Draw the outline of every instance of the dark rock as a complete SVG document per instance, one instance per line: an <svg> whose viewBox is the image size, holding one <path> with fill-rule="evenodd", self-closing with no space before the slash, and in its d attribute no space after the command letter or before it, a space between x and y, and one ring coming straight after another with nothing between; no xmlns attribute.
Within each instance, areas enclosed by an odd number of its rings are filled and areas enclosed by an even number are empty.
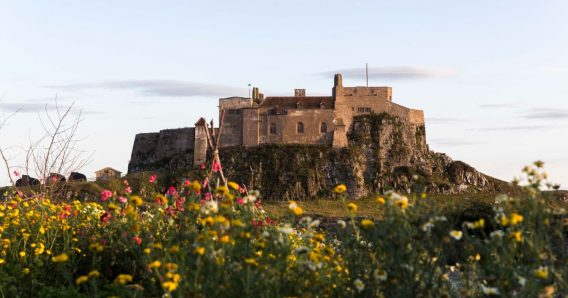
<svg viewBox="0 0 568 298"><path fill-rule="evenodd" d="M76 182L87 181L87 177L84 174L76 172L71 172L70 177L69 175L68 181L74 181Z"/></svg>
<svg viewBox="0 0 568 298"><path fill-rule="evenodd" d="M27 175L22 175L22 178L18 179L15 184L15 186L19 187L30 186L39 185L40 183L40 181L38 179L31 177Z"/></svg>

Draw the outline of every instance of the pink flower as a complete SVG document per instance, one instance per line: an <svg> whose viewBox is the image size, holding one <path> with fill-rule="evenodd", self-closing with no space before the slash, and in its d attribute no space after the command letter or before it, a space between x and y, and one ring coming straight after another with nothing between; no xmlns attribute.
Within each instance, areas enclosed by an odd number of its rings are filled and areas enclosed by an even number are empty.
<svg viewBox="0 0 568 298"><path fill-rule="evenodd" d="M187 179L184 181L184 186L189 186L191 183L191 181Z"/></svg>
<svg viewBox="0 0 568 298"><path fill-rule="evenodd" d="M178 193L175 187L174 186L170 186L168 189L166 194L169 195L176 196Z"/></svg>
<svg viewBox="0 0 568 298"><path fill-rule="evenodd" d="M118 201L121 203L126 203L127 202L127 198L126 197L122 197L122 196L118 198Z"/></svg>
<svg viewBox="0 0 568 298"><path fill-rule="evenodd" d="M20 172L18 170L14 170L14 172L13 172L16 177L19 177L20 176Z"/></svg>
<svg viewBox="0 0 568 298"><path fill-rule="evenodd" d="M157 177L157 175L153 174L155 175L151 175L149 179L149 183L154 183L156 181Z"/></svg>
<svg viewBox="0 0 568 298"><path fill-rule="evenodd" d="M128 181L125 179L124 181L123 179L123 184L127 186L129 185Z"/></svg>
<svg viewBox="0 0 568 298"><path fill-rule="evenodd" d="M130 186L128 186L125 188L125 192L128 194L132 193L132 190Z"/></svg>
<svg viewBox="0 0 568 298"><path fill-rule="evenodd" d="M205 162L204 164L203 162L200 166L201 171L202 170L205 170L206 168Z"/></svg>
<svg viewBox="0 0 568 298"><path fill-rule="evenodd" d="M207 192L206 194L205 192L204 199L207 201L211 200L212 196L211 193Z"/></svg>
<svg viewBox="0 0 568 298"><path fill-rule="evenodd" d="M108 199L112 197L113 193L109 190L103 190L101 193L101 199L102 201L106 201Z"/></svg>
<svg viewBox="0 0 568 298"><path fill-rule="evenodd" d="M208 179L206 178L205 178L202 183L202 189L205 189L207 187L208 183Z"/></svg>
<svg viewBox="0 0 568 298"><path fill-rule="evenodd" d="M213 163L212 168L213 172L219 172L222 168L220 161L217 158Z"/></svg>
<svg viewBox="0 0 568 298"><path fill-rule="evenodd" d="M239 205L243 205L244 203L244 199L242 198L237 198L236 201Z"/></svg>
<svg viewBox="0 0 568 298"><path fill-rule="evenodd" d="M24 195L22 191L17 191L18 197L19 195L22 199Z"/></svg>

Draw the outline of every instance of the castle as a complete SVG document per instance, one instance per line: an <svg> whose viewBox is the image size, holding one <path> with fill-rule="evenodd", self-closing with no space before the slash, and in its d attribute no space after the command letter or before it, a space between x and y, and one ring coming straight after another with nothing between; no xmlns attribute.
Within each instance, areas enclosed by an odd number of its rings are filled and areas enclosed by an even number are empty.
<svg viewBox="0 0 568 298"><path fill-rule="evenodd" d="M343 148L348 146L348 133L357 129L357 115L388 113L415 127L424 127L424 115L422 110L411 109L392 102L392 87L344 87L341 74L335 74L331 96L306 96L305 89L295 89L294 96L264 96L257 87L253 88L252 97L229 97L219 99L219 117L223 116L222 123L223 127L220 147L239 146L251 147L266 144L326 144L336 148ZM158 133L143 133L136 136L131 159L144 157L156 161L190 150L194 151L193 165L199 164L205 160L206 140L205 127L196 123L196 127L163 130Z"/></svg>

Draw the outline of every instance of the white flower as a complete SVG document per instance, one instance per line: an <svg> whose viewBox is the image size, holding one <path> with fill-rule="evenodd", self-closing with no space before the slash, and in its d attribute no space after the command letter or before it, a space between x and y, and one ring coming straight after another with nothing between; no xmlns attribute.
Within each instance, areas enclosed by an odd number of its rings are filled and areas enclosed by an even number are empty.
<svg viewBox="0 0 568 298"><path fill-rule="evenodd" d="M319 226L320 222L320 220L316 220L312 221L309 225L309 228L314 228Z"/></svg>
<svg viewBox="0 0 568 298"><path fill-rule="evenodd" d="M422 230L425 232L430 232L431 230L434 226L434 224L430 222L428 222L423 225L422 226Z"/></svg>
<svg viewBox="0 0 568 298"><path fill-rule="evenodd" d="M286 225L277 228L277 230L284 234L289 234L293 232L293 229L290 224L284 224Z"/></svg>
<svg viewBox="0 0 568 298"><path fill-rule="evenodd" d="M365 284L358 278L354 281L354 285L357 291L360 292L364 290L365 286Z"/></svg>
<svg viewBox="0 0 568 298"><path fill-rule="evenodd" d="M213 214L218 212L218 205L217 201L211 200L212 201L207 201L202 207L202 212L207 215L213 213Z"/></svg>
<svg viewBox="0 0 568 298"><path fill-rule="evenodd" d="M290 201L288 207L289 209L293 211L294 210L295 210L298 206L295 201Z"/></svg>
<svg viewBox="0 0 568 298"><path fill-rule="evenodd" d="M490 235L491 238L502 238L504 236L504 232L501 230L498 230L491 232Z"/></svg>
<svg viewBox="0 0 568 298"><path fill-rule="evenodd" d="M482 292L486 295L498 295L500 294L498 288L494 287L487 287L483 285L481 285L481 288Z"/></svg>
<svg viewBox="0 0 568 298"><path fill-rule="evenodd" d="M453 230L449 232L449 235L456 240L460 240L462 238L463 234L463 232L461 231Z"/></svg>
<svg viewBox="0 0 568 298"><path fill-rule="evenodd" d="M383 270L377 269L376 268L373 272L373 274L374 278L380 281L386 281L387 279L387 272Z"/></svg>
<svg viewBox="0 0 568 298"><path fill-rule="evenodd" d="M343 220L338 220L337 223L338 226L343 229L346 227L346 222Z"/></svg>

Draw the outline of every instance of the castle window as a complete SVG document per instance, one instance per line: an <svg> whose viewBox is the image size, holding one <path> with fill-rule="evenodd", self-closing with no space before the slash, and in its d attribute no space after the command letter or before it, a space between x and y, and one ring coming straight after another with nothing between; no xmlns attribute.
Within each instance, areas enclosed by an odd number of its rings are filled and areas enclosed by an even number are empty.
<svg viewBox="0 0 568 298"><path fill-rule="evenodd" d="M296 107L297 109L301 109L301 105L302 107L301 102L297 102L296 105Z"/></svg>
<svg viewBox="0 0 568 298"><path fill-rule="evenodd" d="M304 133L304 126L303 122L298 122L297 125L297 133Z"/></svg>
<svg viewBox="0 0 568 298"><path fill-rule="evenodd" d="M320 132L323 133L327 133L327 124L324 122L322 122L320 126Z"/></svg>
<svg viewBox="0 0 568 298"><path fill-rule="evenodd" d="M357 110L357 112L364 113L369 113L373 110L369 107L358 107Z"/></svg>
<svg viewBox="0 0 568 298"><path fill-rule="evenodd" d="M270 126L270 134L277 134L277 127L275 123L271 123Z"/></svg>
<svg viewBox="0 0 568 298"><path fill-rule="evenodd" d="M239 115L241 114L241 110L239 109L229 109L228 112L229 115Z"/></svg>
<svg viewBox="0 0 568 298"><path fill-rule="evenodd" d="M320 102L320 109L325 109L325 103L324 102Z"/></svg>

